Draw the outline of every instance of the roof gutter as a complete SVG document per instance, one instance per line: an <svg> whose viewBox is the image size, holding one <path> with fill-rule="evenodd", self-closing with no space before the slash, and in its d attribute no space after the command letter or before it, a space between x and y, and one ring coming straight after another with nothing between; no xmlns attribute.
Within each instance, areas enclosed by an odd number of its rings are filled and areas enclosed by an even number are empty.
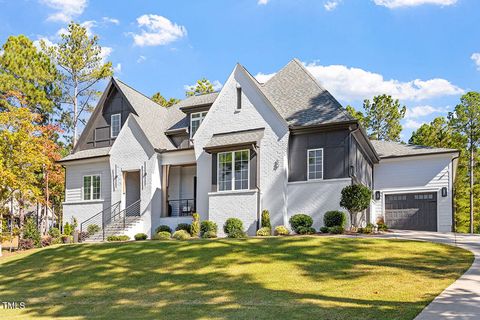
<svg viewBox="0 0 480 320"><path fill-rule="evenodd" d="M461 151L457 150L450 150L446 151L442 151L434 152L422 153L412 154L398 155L382 156L379 158L384 159L390 159L401 158L412 157L423 156L434 155L445 154L458 153Z"/></svg>

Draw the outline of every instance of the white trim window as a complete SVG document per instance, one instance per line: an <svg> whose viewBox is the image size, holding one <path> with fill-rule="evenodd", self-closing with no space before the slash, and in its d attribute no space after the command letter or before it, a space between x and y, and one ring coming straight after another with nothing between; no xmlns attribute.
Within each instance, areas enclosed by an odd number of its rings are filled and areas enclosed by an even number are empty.
<svg viewBox="0 0 480 320"><path fill-rule="evenodd" d="M101 182L100 175L86 175L88 176L83 176L83 189L82 187L83 200L99 200L101 195Z"/></svg>
<svg viewBox="0 0 480 320"><path fill-rule="evenodd" d="M117 137L120 131L121 127L121 114L119 113L115 114L112 114L111 117L111 136L112 138Z"/></svg>
<svg viewBox="0 0 480 320"><path fill-rule="evenodd" d="M205 112L200 112L192 113L190 116L190 138L193 138L194 135L198 129L205 118L207 114L206 110Z"/></svg>
<svg viewBox="0 0 480 320"><path fill-rule="evenodd" d="M308 149L307 152L307 176L308 180L322 180L323 178L323 148L320 148L316 149Z"/></svg>
<svg viewBox="0 0 480 320"><path fill-rule="evenodd" d="M217 187L217 191L244 190L249 189L250 157L250 150L244 150L229 152L222 152L217 154L217 176L218 180Z"/></svg>

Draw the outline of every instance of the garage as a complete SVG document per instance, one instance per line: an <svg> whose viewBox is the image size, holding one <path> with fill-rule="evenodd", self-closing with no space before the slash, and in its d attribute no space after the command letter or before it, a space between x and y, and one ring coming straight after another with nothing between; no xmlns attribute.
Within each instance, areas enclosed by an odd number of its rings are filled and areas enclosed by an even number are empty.
<svg viewBox="0 0 480 320"><path fill-rule="evenodd" d="M385 221L389 228L394 229L416 230L427 231L437 231L437 193L433 192L427 192L423 193L385 194Z"/></svg>

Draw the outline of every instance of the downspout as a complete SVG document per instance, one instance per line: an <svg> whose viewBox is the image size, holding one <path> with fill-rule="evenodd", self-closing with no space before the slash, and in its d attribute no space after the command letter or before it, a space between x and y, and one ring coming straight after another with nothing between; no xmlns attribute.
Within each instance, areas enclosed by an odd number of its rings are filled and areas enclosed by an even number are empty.
<svg viewBox="0 0 480 320"><path fill-rule="evenodd" d="M354 133L360 130L359 126L357 124L356 129L350 131L349 135L348 156L348 175L352 180L352 185L353 183L354 178L351 173L352 162L351 155L352 137L353 133Z"/></svg>
<svg viewBox="0 0 480 320"><path fill-rule="evenodd" d="M451 180L452 186L452 197L451 201L452 209L452 232L456 233L456 221L455 216L456 212L455 205L455 180L453 166L454 166L454 162L457 158L458 160L460 156L459 155L457 156L452 158L451 162L452 174L452 182Z"/></svg>
<svg viewBox="0 0 480 320"><path fill-rule="evenodd" d="M261 199L260 178L260 148L254 144L252 144L252 148L256 153L256 178L257 198L257 230L261 228Z"/></svg>

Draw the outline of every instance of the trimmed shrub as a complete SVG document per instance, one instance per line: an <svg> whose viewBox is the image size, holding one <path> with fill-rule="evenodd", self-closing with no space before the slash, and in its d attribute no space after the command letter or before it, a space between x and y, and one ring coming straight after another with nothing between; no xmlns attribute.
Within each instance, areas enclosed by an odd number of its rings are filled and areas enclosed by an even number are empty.
<svg viewBox="0 0 480 320"><path fill-rule="evenodd" d="M155 232L156 234L160 232L167 232L172 233L172 229L167 225L160 225L160 226L156 228Z"/></svg>
<svg viewBox="0 0 480 320"><path fill-rule="evenodd" d="M177 230L175 231L183 230L190 234L191 226L190 224L186 223L182 223L178 224L175 230Z"/></svg>
<svg viewBox="0 0 480 320"><path fill-rule="evenodd" d="M371 233L374 231L375 225L371 224L373 223L369 223L365 226L367 227L362 228L358 228L358 233L370 234Z"/></svg>
<svg viewBox="0 0 480 320"><path fill-rule="evenodd" d="M181 240L186 240L190 238L191 237L189 233L185 230L182 229L175 231L172 236L174 239Z"/></svg>
<svg viewBox="0 0 480 320"><path fill-rule="evenodd" d="M217 224L215 222L207 220L201 222L201 228L200 226L201 233L202 235L208 232L212 232L216 234L218 230Z"/></svg>
<svg viewBox="0 0 480 320"><path fill-rule="evenodd" d="M144 233L138 233L136 234L135 234L134 238L136 241L140 241L145 240L147 239L147 235Z"/></svg>
<svg viewBox="0 0 480 320"><path fill-rule="evenodd" d="M281 225L276 227L275 226L274 233L275 235L280 236L285 235L289 235L290 232L289 231L285 226Z"/></svg>
<svg viewBox="0 0 480 320"><path fill-rule="evenodd" d="M299 227L296 232L301 235L315 234L316 232L316 230L312 227Z"/></svg>
<svg viewBox="0 0 480 320"><path fill-rule="evenodd" d="M53 238L49 235L45 235L47 236L42 237L41 241L41 245L42 247L46 247L52 245L53 241Z"/></svg>
<svg viewBox="0 0 480 320"><path fill-rule="evenodd" d="M320 228L320 232L325 233L329 233L329 227L325 226L323 226Z"/></svg>
<svg viewBox="0 0 480 320"><path fill-rule="evenodd" d="M100 231L100 227L98 225L94 224L87 226L87 232L89 236L93 235L98 232Z"/></svg>
<svg viewBox="0 0 480 320"><path fill-rule="evenodd" d="M31 239L33 242L35 247L40 247L41 245L41 236L39 231L33 218L28 218L24 226L23 237L25 239Z"/></svg>
<svg viewBox="0 0 480 320"><path fill-rule="evenodd" d="M216 238L217 236L216 232L212 231L207 231L202 234L202 238L207 239L212 238Z"/></svg>
<svg viewBox="0 0 480 320"><path fill-rule="evenodd" d="M55 228L51 228L48 233L52 238L56 239L60 238L61 234L59 229L54 227Z"/></svg>
<svg viewBox="0 0 480 320"><path fill-rule="evenodd" d="M73 232L73 226L68 222L66 222L63 228L63 234L71 236Z"/></svg>
<svg viewBox="0 0 480 320"><path fill-rule="evenodd" d="M34 241L31 239L20 239L19 242L18 246L19 250L26 250L31 249L35 247Z"/></svg>
<svg viewBox="0 0 480 320"><path fill-rule="evenodd" d="M193 220L190 229L190 233L192 236L193 237L199 237L200 233L200 217L198 213L193 213L192 218L193 216Z"/></svg>
<svg viewBox="0 0 480 320"><path fill-rule="evenodd" d="M330 227L339 226L345 227L346 219L346 215L344 212L340 211L327 211L324 216L324 224L326 227Z"/></svg>
<svg viewBox="0 0 480 320"><path fill-rule="evenodd" d="M271 234L271 229L267 227L263 227L258 230L257 229L256 235L259 236L270 236Z"/></svg>
<svg viewBox="0 0 480 320"><path fill-rule="evenodd" d="M269 228L267 229L271 230L271 226L270 217L269 211L265 209L265 210L262 211L261 218L261 224L262 228Z"/></svg>
<svg viewBox="0 0 480 320"><path fill-rule="evenodd" d="M167 231L160 231L154 235L152 239L155 240L170 240L171 238L171 233Z"/></svg>
<svg viewBox="0 0 480 320"><path fill-rule="evenodd" d="M341 192L341 197L340 206L344 208L349 212L350 216L350 222L353 227L357 227L357 214L365 210L369 207L372 195L372 191L368 187L359 184L355 184L344 187Z"/></svg>
<svg viewBox="0 0 480 320"><path fill-rule="evenodd" d="M290 219L289 222L292 228L296 233L300 234L304 234L306 233L301 233L300 230L305 231L307 227L308 228L312 228L311 227L313 223L313 219L309 216L305 214L295 214L297 215L293 215Z"/></svg>
<svg viewBox="0 0 480 320"><path fill-rule="evenodd" d="M228 234L228 238L232 238L241 239L247 238L247 234L242 230L235 230Z"/></svg>
<svg viewBox="0 0 480 320"><path fill-rule="evenodd" d="M107 241L111 242L116 241L127 241L131 239L126 235L112 235L107 237Z"/></svg>
<svg viewBox="0 0 480 320"><path fill-rule="evenodd" d="M388 231L388 227L385 223L383 217L379 217L381 218L377 219L377 230L380 231ZM480 231L480 225L479 227L479 233Z"/></svg>
<svg viewBox="0 0 480 320"><path fill-rule="evenodd" d="M244 233L243 228L243 223L240 219L236 218L231 218L227 219L223 227L224 232L230 237L231 234L236 233Z"/></svg>
<svg viewBox="0 0 480 320"><path fill-rule="evenodd" d="M334 234L342 234L344 231L344 227L340 226L336 226L328 228L328 232Z"/></svg>

